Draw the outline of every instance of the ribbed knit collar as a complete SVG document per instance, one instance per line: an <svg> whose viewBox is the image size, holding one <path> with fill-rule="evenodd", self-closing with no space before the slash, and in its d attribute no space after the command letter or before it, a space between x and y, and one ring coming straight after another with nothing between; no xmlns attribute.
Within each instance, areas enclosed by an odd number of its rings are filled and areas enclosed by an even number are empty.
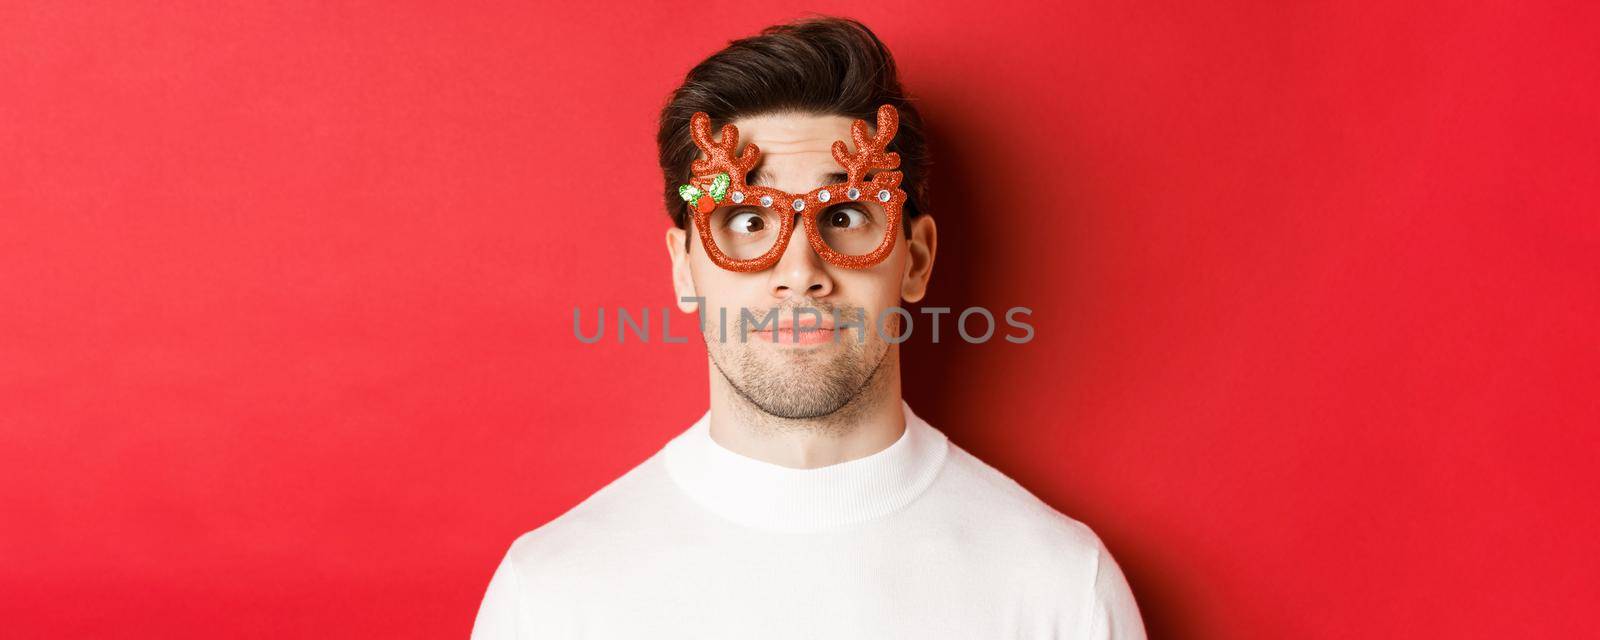
<svg viewBox="0 0 1600 640"><path fill-rule="evenodd" d="M929 487L948 454L948 441L944 434L922 420L902 401L906 422L903 434L890 446L864 457L814 469L796 469L751 458L725 448L709 436L710 412L664 446L664 463L670 476L695 502L728 519L752 528L788 532L812 532L838 527L880 517L907 505Z"/></svg>

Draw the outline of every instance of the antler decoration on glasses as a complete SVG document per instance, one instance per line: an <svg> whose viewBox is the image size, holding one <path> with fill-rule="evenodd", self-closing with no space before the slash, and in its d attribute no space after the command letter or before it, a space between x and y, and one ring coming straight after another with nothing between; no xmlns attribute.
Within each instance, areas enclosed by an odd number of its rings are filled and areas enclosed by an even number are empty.
<svg viewBox="0 0 1600 640"><path fill-rule="evenodd" d="M707 157L692 162L691 171L694 176L688 185L680 185L679 190L680 197L694 205L699 213L708 213L722 201L730 185L742 188L748 171L759 161L760 151L756 145L747 145L743 153L735 157L738 144L738 134L735 125L725 124L720 131L720 142L712 139L710 132L710 118L705 112L696 112L691 118L690 127L691 137Z"/></svg>
<svg viewBox="0 0 1600 640"><path fill-rule="evenodd" d="M891 106L886 104L879 107L877 114L877 135L868 137L865 121L857 120L852 124L851 135L857 151L852 155L843 141L835 141L832 146L832 155L839 164L847 170L849 182L853 184L861 182L866 172L871 169L893 169L899 166L900 156L893 152L885 153L885 148L893 139L898 126L898 112Z"/></svg>

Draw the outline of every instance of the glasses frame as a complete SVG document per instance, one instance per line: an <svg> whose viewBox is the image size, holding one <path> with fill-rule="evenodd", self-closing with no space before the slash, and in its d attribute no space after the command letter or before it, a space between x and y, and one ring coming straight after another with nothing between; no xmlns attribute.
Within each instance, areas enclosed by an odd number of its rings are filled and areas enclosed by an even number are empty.
<svg viewBox="0 0 1600 640"><path fill-rule="evenodd" d="M822 186L800 195L765 186L745 184L746 174L759 162L760 152L755 144L746 145L743 152L735 155L738 145L737 127L725 123L716 141L710 135L710 117L702 111L691 116L691 135L705 157L692 163L690 185L703 192L710 192L719 173L728 175L728 183L721 199L703 194L687 205L707 256L719 267L734 272L755 272L770 268L780 260L792 235L796 216L801 219L810 248L829 264L850 269L866 269L883 261L892 251L901 226L902 208L908 194L901 190L902 172L889 170L899 166L899 154L884 151L898 127L898 113L891 104L878 107L876 135L868 135L866 122L857 118L850 128L855 151L850 151L842 140L832 144L833 157L846 172L846 182ZM780 214L781 223L775 243L763 256L742 260L730 257L716 245L710 223L712 211L727 204L768 208ZM885 232L877 247L864 255L841 254L826 244L818 228L817 217L831 207L853 201L878 203L885 211ZM884 168L869 179L864 178L867 171Z"/></svg>

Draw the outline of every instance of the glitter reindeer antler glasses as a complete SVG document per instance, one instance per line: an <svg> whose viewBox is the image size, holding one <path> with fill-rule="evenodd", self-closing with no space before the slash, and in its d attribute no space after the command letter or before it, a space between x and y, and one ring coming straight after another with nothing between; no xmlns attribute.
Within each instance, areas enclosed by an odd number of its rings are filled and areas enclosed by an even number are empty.
<svg viewBox="0 0 1600 640"><path fill-rule="evenodd" d="M717 141L711 138L710 118L705 112L695 112L690 121L691 136L705 157L692 162L690 184L679 186L679 195L688 203L697 232L710 259L722 269L744 272L762 271L774 265L786 249L797 216L802 220L809 245L821 258L833 265L855 269L868 268L884 260L892 250L901 222L901 212L906 195L899 187L903 175L897 170L900 155L884 150L897 132L898 112L886 103L877 110L877 134L869 137L867 124L858 118L851 126L854 153L840 140L832 144L833 159L846 171L847 181L820 187L804 194L793 194L765 186L745 184L746 174L759 162L760 150L752 143L736 156L739 135L734 124L724 124ZM883 168L869 180L865 178L867 171Z"/></svg>

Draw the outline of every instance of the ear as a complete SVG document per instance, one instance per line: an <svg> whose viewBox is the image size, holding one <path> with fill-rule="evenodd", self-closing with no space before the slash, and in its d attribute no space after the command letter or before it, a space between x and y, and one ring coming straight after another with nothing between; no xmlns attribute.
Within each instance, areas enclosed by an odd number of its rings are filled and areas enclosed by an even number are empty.
<svg viewBox="0 0 1600 640"><path fill-rule="evenodd" d="M695 313L699 306L695 301L682 299L696 297L695 287L689 262L686 230L672 226L667 230L665 239L671 265L671 275L678 308L685 313Z"/></svg>
<svg viewBox="0 0 1600 640"><path fill-rule="evenodd" d="M932 215L921 215L911 223L911 229L906 239L908 255L902 280L901 297L907 302L914 303L919 301L925 296L933 265L936 251L936 227Z"/></svg>

